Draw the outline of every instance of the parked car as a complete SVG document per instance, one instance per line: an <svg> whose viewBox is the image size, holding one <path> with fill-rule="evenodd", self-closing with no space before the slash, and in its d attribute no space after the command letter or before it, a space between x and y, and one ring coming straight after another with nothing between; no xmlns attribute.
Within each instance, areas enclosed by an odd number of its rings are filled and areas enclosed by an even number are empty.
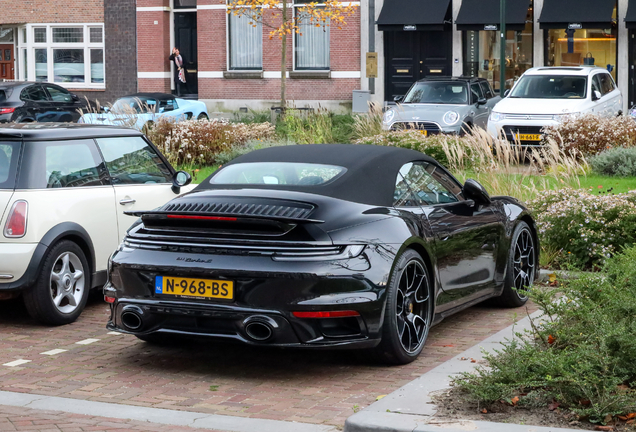
<svg viewBox="0 0 636 432"><path fill-rule="evenodd" d="M145 341L162 342L166 336L195 336L238 341L250 344L288 347L373 349L387 362L409 363L420 354L431 326L451 314L494 296L502 306L517 307L527 302L526 287L531 286L538 270L539 247L535 224L527 208L512 197L491 197L479 183L469 179L463 186L435 160L419 152L395 147L332 144L277 147L254 151L229 162L191 192L154 210L129 212L140 219L111 258L105 296L112 305L108 329L133 334Z"/></svg>
<svg viewBox="0 0 636 432"><path fill-rule="evenodd" d="M30 122L76 122L80 117L80 110L86 110L92 104L63 88L55 84L35 82L1 82L0 87L0 123L13 122L25 123Z"/></svg>
<svg viewBox="0 0 636 432"><path fill-rule="evenodd" d="M457 134L464 133L468 128L476 126L486 129L488 117L492 109L501 98L495 94L487 80L480 78L456 77L425 78L414 83L405 96L396 98L397 106L386 111L383 118L383 129L387 130L408 129L417 129L426 134L448 133Z"/></svg>
<svg viewBox="0 0 636 432"><path fill-rule="evenodd" d="M200 120L209 118L205 103L199 101L176 98L172 95L160 93L138 93L117 99L110 109L105 107L105 112L99 113L84 113L79 123L101 124L131 127L141 131L145 131L160 118L168 118L178 121L194 119Z"/></svg>
<svg viewBox="0 0 636 432"><path fill-rule="evenodd" d="M590 113L608 117L622 114L622 95L610 73L601 67L541 67L529 69L521 76L507 96L495 106L488 122L488 130L492 136L504 136L511 142L518 140L522 146L529 147L540 146L544 127L558 124L564 117Z"/></svg>
<svg viewBox="0 0 636 432"><path fill-rule="evenodd" d="M0 265L0 300L15 297L21 293L28 311L34 318L46 324L58 325L73 322L84 308L90 288L104 286L108 259L137 217L125 216L124 211L159 207L179 193L190 190L190 176L184 172L176 172L154 146L139 132L128 129L83 125L16 124L0 128Z"/></svg>

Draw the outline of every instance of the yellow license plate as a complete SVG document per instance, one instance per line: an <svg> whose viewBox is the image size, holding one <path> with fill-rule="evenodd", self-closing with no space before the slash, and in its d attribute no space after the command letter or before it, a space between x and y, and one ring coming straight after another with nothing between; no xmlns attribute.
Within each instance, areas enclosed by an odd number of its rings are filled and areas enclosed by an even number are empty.
<svg viewBox="0 0 636 432"><path fill-rule="evenodd" d="M541 141L543 135L539 134L517 134L518 139L521 141Z"/></svg>
<svg viewBox="0 0 636 432"><path fill-rule="evenodd" d="M427 130L419 130L419 131L422 135L427 136Z"/></svg>
<svg viewBox="0 0 636 432"><path fill-rule="evenodd" d="M233 281L221 280L214 280L190 278L185 278L165 276L157 276L155 282L155 294L160 294L202 298L223 299L232 300L234 292Z"/></svg>

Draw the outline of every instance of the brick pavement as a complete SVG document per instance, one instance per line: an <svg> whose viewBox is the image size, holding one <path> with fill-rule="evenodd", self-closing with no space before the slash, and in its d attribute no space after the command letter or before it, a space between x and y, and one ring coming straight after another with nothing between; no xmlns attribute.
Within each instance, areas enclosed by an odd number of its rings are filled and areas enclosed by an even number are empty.
<svg viewBox="0 0 636 432"><path fill-rule="evenodd" d="M249 347L235 344L185 342L165 347L152 346L128 335L110 335L105 328L108 312L107 305L98 300L92 300L78 322L67 326L52 328L40 326L30 320L20 301L0 302L0 390L38 394L133 405L227 415L333 425L342 427L346 418L359 408L363 408L374 402L378 396L387 394L511 324L515 316L524 317L527 309L501 309L484 305L473 307L446 320L432 329L426 347L418 360L407 366L390 367L374 364L359 353L348 351L316 351ZM31 361L14 367L1 366L19 359ZM40 354L55 349L67 350L55 355ZM75 343L90 338L100 340L84 345ZM537 308L531 305L528 309L531 313Z"/></svg>
<svg viewBox="0 0 636 432"><path fill-rule="evenodd" d="M98 432L115 431L119 432L128 431L171 432L200 432L201 429L143 422L75 414L71 414L54 411L37 410L25 408L4 406L0 405L0 431L60 432L80 432L85 431Z"/></svg>

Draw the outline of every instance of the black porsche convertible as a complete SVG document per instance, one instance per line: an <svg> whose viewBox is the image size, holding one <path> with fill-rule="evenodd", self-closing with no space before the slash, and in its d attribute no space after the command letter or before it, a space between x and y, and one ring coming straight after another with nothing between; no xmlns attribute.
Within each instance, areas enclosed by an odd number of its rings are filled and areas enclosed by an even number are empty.
<svg viewBox="0 0 636 432"><path fill-rule="evenodd" d="M240 157L222 167L190 193L173 200L155 210L132 213L140 217L109 262L109 278L104 290L106 301L112 305L108 329L134 334L145 341L160 342L168 335L228 339L251 344L293 347L373 349L384 361L401 364L413 361L423 349L430 327L449 315L489 298L508 308L525 304L527 291L536 276L539 250L535 224L526 207L512 197L491 197L479 183L471 179L462 185L442 165L420 152L399 148L365 145L302 145L262 149Z"/></svg>

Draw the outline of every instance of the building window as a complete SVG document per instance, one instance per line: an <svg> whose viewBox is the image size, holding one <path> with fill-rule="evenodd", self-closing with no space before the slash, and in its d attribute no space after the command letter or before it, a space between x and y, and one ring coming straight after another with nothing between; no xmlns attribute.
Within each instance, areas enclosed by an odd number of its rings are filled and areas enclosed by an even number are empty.
<svg viewBox="0 0 636 432"><path fill-rule="evenodd" d="M482 31L464 31L464 75L484 78L488 80L494 89L498 92L500 88L500 32L496 30L486 30ZM505 89L510 89L521 75L533 65L533 26L532 9L529 9L524 31L506 31L506 42Z"/></svg>
<svg viewBox="0 0 636 432"><path fill-rule="evenodd" d="M613 13L613 22L611 28L605 29L551 29L545 30L546 38L546 66L579 66L583 65L598 66L608 70L616 80L617 43L616 6Z"/></svg>
<svg viewBox="0 0 636 432"><path fill-rule="evenodd" d="M295 33L295 70L330 70L330 26L318 26L310 21L309 16L298 16L299 22L299 33ZM302 6L305 1L299 0L294 6Z"/></svg>
<svg viewBox="0 0 636 432"><path fill-rule="evenodd" d="M23 51L24 71L19 75L26 80L54 82L71 88L104 88L105 84L104 75L104 48L103 25L99 24L80 24L69 26L50 24L39 24L35 25L27 25L24 32L24 37L20 42L20 47Z"/></svg>
<svg viewBox="0 0 636 432"><path fill-rule="evenodd" d="M262 58L262 24L255 22L248 16L236 16L232 13L228 14L229 36L229 70L261 70L263 65Z"/></svg>

